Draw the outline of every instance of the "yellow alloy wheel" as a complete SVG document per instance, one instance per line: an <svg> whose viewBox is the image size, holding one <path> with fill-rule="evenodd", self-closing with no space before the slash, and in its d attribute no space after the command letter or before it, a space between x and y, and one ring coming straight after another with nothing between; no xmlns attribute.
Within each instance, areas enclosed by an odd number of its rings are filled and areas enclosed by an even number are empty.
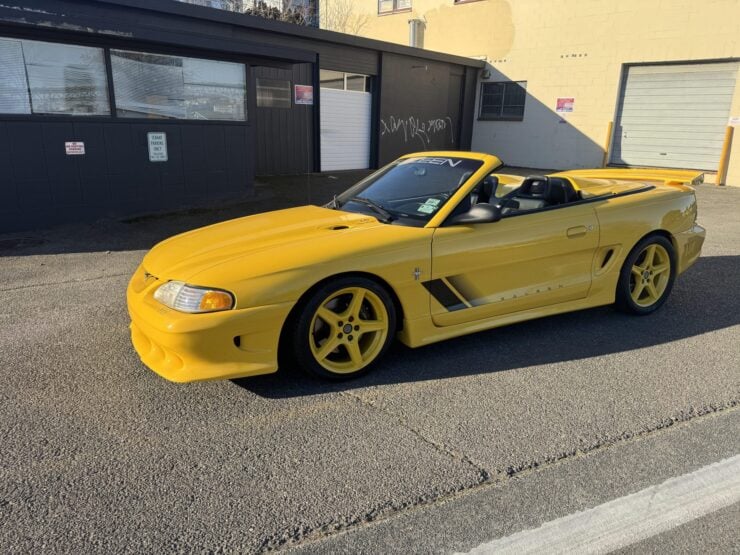
<svg viewBox="0 0 740 555"><path fill-rule="evenodd" d="M321 303L314 314L309 327L309 343L311 351L317 363L330 372L337 374L349 374L357 372L372 362L383 350L389 330L389 315L383 302L376 293L363 287L356 286L344 288L334 292Z"/></svg>
<svg viewBox="0 0 740 555"><path fill-rule="evenodd" d="M668 252L661 244L651 243L639 255L631 269L630 284L630 295L635 304L643 308L651 306L661 299L667 288L671 273L671 260Z"/></svg>

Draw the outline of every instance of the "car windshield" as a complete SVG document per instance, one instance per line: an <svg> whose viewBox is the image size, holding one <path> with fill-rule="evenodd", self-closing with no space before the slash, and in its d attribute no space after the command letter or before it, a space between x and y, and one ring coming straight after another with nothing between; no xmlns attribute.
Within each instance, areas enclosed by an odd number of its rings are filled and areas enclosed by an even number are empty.
<svg viewBox="0 0 740 555"><path fill-rule="evenodd" d="M330 206L346 211L368 213L387 223L398 223L402 225L421 226L425 225L456 191L464 183L482 166L483 162L479 160L455 157L412 157L398 160L371 175L342 194Z"/></svg>

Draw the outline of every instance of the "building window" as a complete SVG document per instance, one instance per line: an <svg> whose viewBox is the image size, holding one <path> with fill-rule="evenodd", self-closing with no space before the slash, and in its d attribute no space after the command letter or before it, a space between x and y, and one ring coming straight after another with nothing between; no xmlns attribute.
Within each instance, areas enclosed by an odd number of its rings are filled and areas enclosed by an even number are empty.
<svg viewBox="0 0 740 555"><path fill-rule="evenodd" d="M256 79L257 97L257 107L284 108L291 108L292 104L291 93L291 81L287 80L280 80L261 78Z"/></svg>
<svg viewBox="0 0 740 555"><path fill-rule="evenodd" d="M482 83L481 88L479 119L484 120L523 121L526 95L526 82L494 82L492 83Z"/></svg>
<svg viewBox="0 0 740 555"><path fill-rule="evenodd" d="M359 74L346 74L345 78L346 80L346 90L361 92L369 92L369 80L368 76L363 75Z"/></svg>
<svg viewBox="0 0 740 555"><path fill-rule="evenodd" d="M112 71L117 113L118 117L187 119L194 120L246 121L246 73L244 64L120 50L111 50Z"/></svg>
<svg viewBox="0 0 740 555"><path fill-rule="evenodd" d="M331 70L320 69L320 87L333 89L344 90L345 86L344 81L345 76L344 72L340 72Z"/></svg>
<svg viewBox="0 0 740 555"><path fill-rule="evenodd" d="M102 49L28 40L20 40L0 38L0 113L13 114L109 115L110 111L104 53Z"/></svg>
<svg viewBox="0 0 740 555"><path fill-rule="evenodd" d="M397 12L410 10L412 6L411 0L378 0L378 13L381 14Z"/></svg>
<svg viewBox="0 0 740 555"><path fill-rule="evenodd" d="M31 114L30 98L26 75L21 40L0 39L0 113L9 114Z"/></svg>
<svg viewBox="0 0 740 555"><path fill-rule="evenodd" d="M324 88L362 92L370 92L370 77L366 75L360 74L341 72L332 70L320 69L320 87Z"/></svg>

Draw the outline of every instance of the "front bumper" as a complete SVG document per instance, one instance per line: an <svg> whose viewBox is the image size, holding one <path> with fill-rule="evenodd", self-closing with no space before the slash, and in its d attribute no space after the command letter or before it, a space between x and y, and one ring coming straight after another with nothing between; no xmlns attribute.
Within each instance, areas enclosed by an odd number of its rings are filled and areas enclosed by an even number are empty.
<svg viewBox="0 0 740 555"><path fill-rule="evenodd" d="M127 289L127 303L131 322L130 327L133 346L144 364L162 377L175 382L186 382L221 379L230 379L272 373L278 369L277 353L281 329L294 303L288 303L202 314L187 314L172 310L152 299L153 290L163 282L157 281L142 290L133 286L136 275Z"/></svg>

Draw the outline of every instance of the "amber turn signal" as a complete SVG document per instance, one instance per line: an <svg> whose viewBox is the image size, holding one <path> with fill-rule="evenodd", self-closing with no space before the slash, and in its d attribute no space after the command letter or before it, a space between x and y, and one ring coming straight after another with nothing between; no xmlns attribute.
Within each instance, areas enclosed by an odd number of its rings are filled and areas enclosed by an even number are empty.
<svg viewBox="0 0 740 555"><path fill-rule="evenodd" d="M202 297L199 304L199 310L205 312L213 311L228 310L232 308L233 301L231 295L222 291L208 291Z"/></svg>

